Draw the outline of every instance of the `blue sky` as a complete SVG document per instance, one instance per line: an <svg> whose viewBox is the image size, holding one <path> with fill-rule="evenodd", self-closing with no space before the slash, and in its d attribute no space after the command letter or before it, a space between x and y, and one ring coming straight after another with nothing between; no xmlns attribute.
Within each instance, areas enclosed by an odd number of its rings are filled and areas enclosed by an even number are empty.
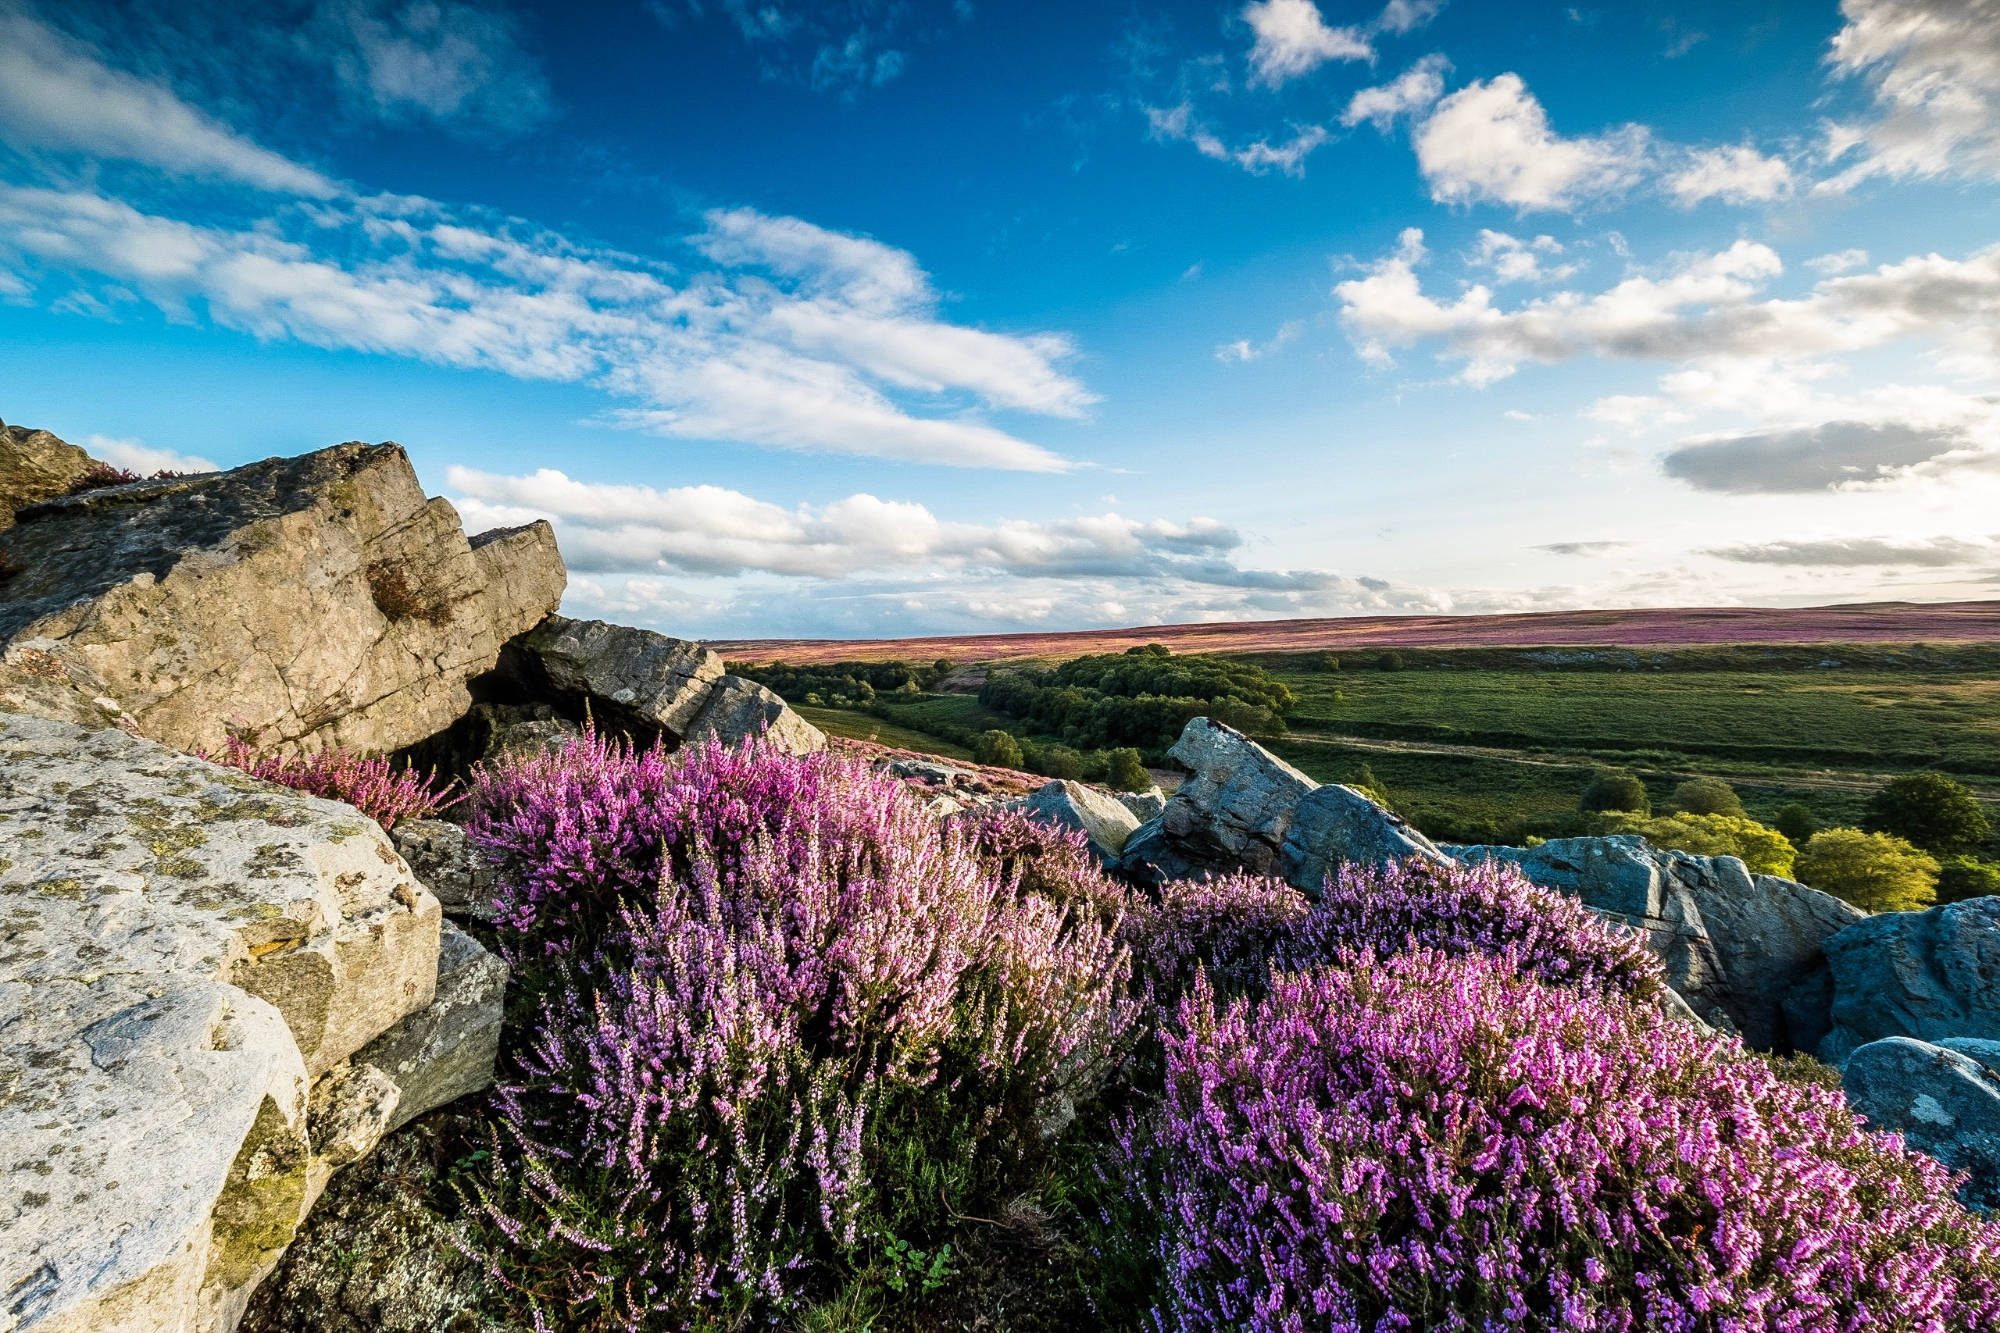
<svg viewBox="0 0 2000 1333"><path fill-rule="evenodd" d="M886 0L642 0L540 7L494 0L301 0L264 4L0 2L0 416L52 429L131 466L228 465L351 439L396 439L474 528L551 517L573 568L566 608L701 637L900 634L1339 614L1992 596L2000 579L2000 0L1658 0L1592 5L1426 0L1141 4Z"/></svg>

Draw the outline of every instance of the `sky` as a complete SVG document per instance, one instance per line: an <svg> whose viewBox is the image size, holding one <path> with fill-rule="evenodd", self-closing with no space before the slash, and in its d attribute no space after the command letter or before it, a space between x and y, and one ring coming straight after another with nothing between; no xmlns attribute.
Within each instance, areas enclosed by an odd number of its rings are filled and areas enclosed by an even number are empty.
<svg viewBox="0 0 2000 1333"><path fill-rule="evenodd" d="M472 530L550 518L572 572L564 609L693 637L869 637L1338 615L2000 596L2000 0L1365 0L1065 0L615 0L538 5L512 0L0 0L0 417L53 431L133 469L225 467L353 439L397 441Z"/></svg>

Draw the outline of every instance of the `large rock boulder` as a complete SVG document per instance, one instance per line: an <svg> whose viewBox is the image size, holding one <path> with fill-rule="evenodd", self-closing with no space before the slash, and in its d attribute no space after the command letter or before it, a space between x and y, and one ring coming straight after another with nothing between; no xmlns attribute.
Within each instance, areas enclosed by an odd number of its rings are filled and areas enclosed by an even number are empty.
<svg viewBox="0 0 2000 1333"><path fill-rule="evenodd" d="M1116 797L1076 781L1056 780L1044 785L1028 797L1023 808L1028 816L1039 821L1083 832L1089 839L1093 852L1106 864L1115 862L1139 824L1138 818Z"/></svg>
<svg viewBox="0 0 2000 1333"><path fill-rule="evenodd" d="M106 488L26 508L0 537L0 563L17 571L0 586L0 707L91 724L117 721L181 750L217 750L233 732L263 750L316 748L332 742L367 751L396 750L445 729L471 705L467 679L492 668L503 644L554 611L566 579L550 527L540 523L468 539L448 501L426 499L400 446L347 444L296 458L273 459L221 473Z"/></svg>
<svg viewBox="0 0 2000 1333"><path fill-rule="evenodd" d="M336 1096L355 1116L316 1153L308 1106L313 1084L398 1020L432 1003L439 947L439 909L374 824L349 807L285 791L115 730L94 732L47 719L0 714L0 1211L0 1326L23 1333L203 1333L231 1328L250 1291L283 1251L331 1161L380 1128L380 1098ZM368 1091L343 1074L329 1093Z"/></svg>
<svg viewBox="0 0 2000 1333"><path fill-rule="evenodd" d="M0 529L11 527L16 510L64 495L94 464L85 451L44 430L33 430L0 422ZM0 586L0 597L5 595L5 588Z"/></svg>
<svg viewBox="0 0 2000 1333"><path fill-rule="evenodd" d="M1349 787L1322 786L1232 728L1205 718L1194 718L1168 753L1192 773L1155 817L1130 835L1120 869L1144 881L1241 870L1279 876L1309 894L1318 894L1329 868L1347 860L1377 865L1411 856L1445 859L1436 847L1402 820Z"/></svg>
<svg viewBox="0 0 2000 1333"><path fill-rule="evenodd" d="M1851 1054L1842 1072L1843 1087L1851 1104L1876 1128L1900 1132L1909 1146L1932 1156L1953 1169L1969 1174L1961 1195L1965 1201L1988 1210L2000 1204L2000 1078L1989 1065L1961 1051L1905 1037L1892 1037L1863 1044Z"/></svg>
<svg viewBox="0 0 2000 1333"><path fill-rule="evenodd" d="M448 921L442 929L433 1003L409 1015L360 1050L354 1061L379 1070L392 1082L398 1097L384 1128L392 1130L437 1107L487 1088L493 1083L509 973L506 964Z"/></svg>
<svg viewBox="0 0 2000 1333"><path fill-rule="evenodd" d="M1827 1028L1823 942L1865 915L1834 897L1781 878L1751 874L1738 858L1699 856L1655 849L1634 834L1554 840L1531 849L1483 846L1445 848L1463 861L1491 860L1513 865L1534 883L1572 894L1602 914L1640 930L1663 963L1671 986L1712 1026L1739 1032L1750 1045L1773 1050L1814 1050Z"/></svg>
<svg viewBox="0 0 2000 1333"><path fill-rule="evenodd" d="M1862 919L1826 940L1822 946L1831 971L1831 1029L1819 1053L1831 1063L1841 1064L1856 1047L1888 1037L1905 1036L1936 1043L1948 1038L2000 1039L2000 898L1982 897L1935 907L1922 912L1884 914Z"/></svg>
<svg viewBox="0 0 2000 1333"><path fill-rule="evenodd" d="M438 899L447 918L490 922L496 915L494 900L499 880L493 863L472 844L462 826L435 819L399 821L391 835L395 846L419 881Z"/></svg>
<svg viewBox="0 0 2000 1333"><path fill-rule="evenodd" d="M699 644L632 627L552 616L508 646L498 672L506 687L527 699L558 702L579 716L586 712L602 725L647 741L663 737L671 746L712 737L733 744L760 734L776 746L799 754L825 749L825 736L790 710L776 694L756 683L726 673L720 656Z"/></svg>

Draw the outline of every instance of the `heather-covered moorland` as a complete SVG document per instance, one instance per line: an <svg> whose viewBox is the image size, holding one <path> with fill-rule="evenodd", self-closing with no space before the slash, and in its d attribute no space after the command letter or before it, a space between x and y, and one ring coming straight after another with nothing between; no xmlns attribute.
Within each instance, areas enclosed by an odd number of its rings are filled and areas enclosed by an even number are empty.
<svg viewBox="0 0 2000 1333"><path fill-rule="evenodd" d="M494 1316L541 1328L810 1327L1965 1329L2000 1321L2000 1226L1956 1204L1947 1170L1862 1127L1832 1088L1672 1016L1658 960L1633 935L1505 868L1426 864L1340 871L1317 902L1279 881L1241 874L1133 889L1101 873L1081 839L1001 810L935 820L895 781L852 759L703 744L670 756L589 734L551 753L489 766L473 782L470 833L500 865L499 939L521 982L487 1148L459 1177Z"/></svg>

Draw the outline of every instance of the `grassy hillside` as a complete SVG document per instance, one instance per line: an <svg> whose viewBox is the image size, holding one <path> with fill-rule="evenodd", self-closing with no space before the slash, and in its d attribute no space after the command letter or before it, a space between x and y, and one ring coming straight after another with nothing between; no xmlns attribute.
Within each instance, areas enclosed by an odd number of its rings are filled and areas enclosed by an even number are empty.
<svg viewBox="0 0 2000 1333"><path fill-rule="evenodd" d="M1263 737L1275 751L1321 781L1355 781L1365 766L1417 825L1447 840L1511 839L1546 830L1575 808L1577 793L1595 768L1610 765L1638 770L1660 802L1687 775L1714 775L1735 783L1753 815L1768 818L1789 801L1803 802L1823 824L1851 823L1883 776L1924 768L1944 769L2000 799L2000 646L1820 645L1771 647L1370 649L1338 655L1323 652L1244 654L1299 695L1285 734ZM888 743L962 757L965 738L992 726L1042 741L1030 727L984 708L971 695L922 693L878 698L872 712L809 709L806 714L835 734L874 735Z"/></svg>

